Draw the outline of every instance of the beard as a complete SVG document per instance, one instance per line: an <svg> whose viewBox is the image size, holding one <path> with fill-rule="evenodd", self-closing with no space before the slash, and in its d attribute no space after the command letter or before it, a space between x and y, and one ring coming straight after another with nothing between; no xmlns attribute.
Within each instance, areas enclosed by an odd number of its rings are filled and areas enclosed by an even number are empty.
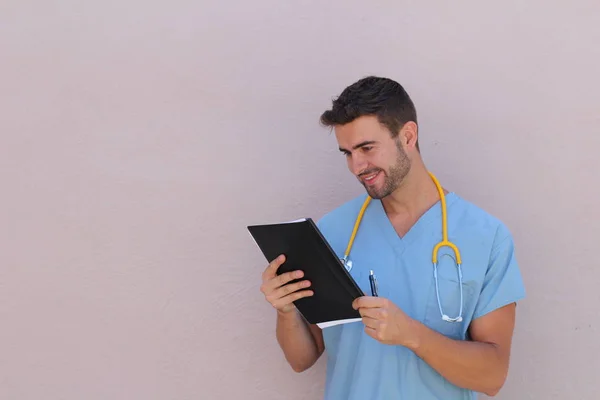
<svg viewBox="0 0 600 400"><path fill-rule="evenodd" d="M399 187L410 170L411 165L411 161L398 142L397 143L398 155L394 164L386 171L382 169L370 169L360 174L359 177L370 175L374 173L381 172L384 180L382 185L378 187L368 185L361 180L362 183L370 197L374 199L381 199L391 194Z"/></svg>

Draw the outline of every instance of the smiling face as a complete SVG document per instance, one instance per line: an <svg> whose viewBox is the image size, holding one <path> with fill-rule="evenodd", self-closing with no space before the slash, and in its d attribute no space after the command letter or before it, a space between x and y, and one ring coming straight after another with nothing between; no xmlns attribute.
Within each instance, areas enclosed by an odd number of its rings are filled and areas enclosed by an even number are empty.
<svg viewBox="0 0 600 400"><path fill-rule="evenodd" d="M393 139L388 128L380 124L376 116L362 116L349 123L335 127L335 133L341 152L346 156L349 169L363 185L371 197L375 199L380 199L389 195L401 186L411 167L411 159L402 146L403 132Z"/></svg>

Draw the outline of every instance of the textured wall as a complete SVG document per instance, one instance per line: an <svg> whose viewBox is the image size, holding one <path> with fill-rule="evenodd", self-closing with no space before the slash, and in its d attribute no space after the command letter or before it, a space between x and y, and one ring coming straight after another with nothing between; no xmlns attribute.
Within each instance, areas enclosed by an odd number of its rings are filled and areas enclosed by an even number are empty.
<svg viewBox="0 0 600 400"><path fill-rule="evenodd" d="M600 6L595 0L563 2L531 1L432 3L377 1L286 2L271 0L226 2L110 0L100 2L4 0L0 5L0 180L2 187L0 214L0 398L4 400L116 399L316 399L322 395L324 360L306 374L294 374L286 365L274 339L274 314L258 292L264 261L244 228L248 224L310 216L316 218L362 190L347 172L333 136L317 127L318 115L344 86L367 74L388 75L404 83L419 108L423 154L444 185L501 217L514 232L529 297L519 308L510 377L499 399L592 399L597 397L599 313L597 245L598 240L600 91L597 74L600 69Z"/></svg>

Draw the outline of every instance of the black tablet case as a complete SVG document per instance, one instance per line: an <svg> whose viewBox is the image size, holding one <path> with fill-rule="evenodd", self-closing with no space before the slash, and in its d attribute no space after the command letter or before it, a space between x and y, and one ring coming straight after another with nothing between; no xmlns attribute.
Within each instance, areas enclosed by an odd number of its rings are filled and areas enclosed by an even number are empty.
<svg viewBox="0 0 600 400"><path fill-rule="evenodd" d="M352 300L365 295L347 271L314 222L310 217L299 221L261 225L252 225L247 227L254 240L269 263L281 254L286 255L286 261L279 267L277 274L298 270L304 271L304 276L300 280L308 279L311 283L309 289L313 290L313 296L305 297L294 302L297 309L309 323L313 324L361 317L357 310L352 309Z"/></svg>

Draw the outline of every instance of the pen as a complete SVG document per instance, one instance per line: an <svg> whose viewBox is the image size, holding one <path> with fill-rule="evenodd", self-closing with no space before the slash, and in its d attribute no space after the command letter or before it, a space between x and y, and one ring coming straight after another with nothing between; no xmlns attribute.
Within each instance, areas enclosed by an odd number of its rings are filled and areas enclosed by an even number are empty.
<svg viewBox="0 0 600 400"><path fill-rule="evenodd" d="M369 279L371 288L372 296L376 297L378 296L377 285L377 281L372 269L370 272Z"/></svg>

